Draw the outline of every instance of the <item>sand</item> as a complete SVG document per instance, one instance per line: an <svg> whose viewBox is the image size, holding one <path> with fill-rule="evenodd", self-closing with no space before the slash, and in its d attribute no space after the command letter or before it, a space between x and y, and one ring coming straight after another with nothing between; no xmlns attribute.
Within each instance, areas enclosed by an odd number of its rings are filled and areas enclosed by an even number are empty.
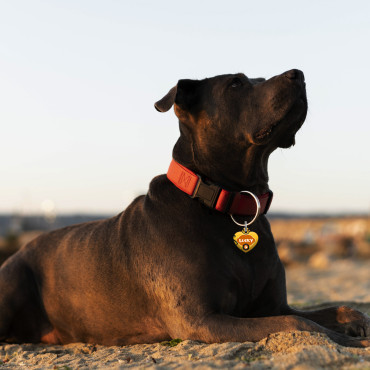
<svg viewBox="0 0 370 370"><path fill-rule="evenodd" d="M336 344L322 334L305 332L290 332L273 334L257 343L252 342L240 343L207 344L186 340L173 347L166 346L158 343L117 347L94 346L80 343L60 346L26 344L18 345L0 344L0 359L2 368L53 369L66 369L143 368L164 369L181 368L208 369L212 368L227 369L251 368L256 369L316 369L320 368L341 369L370 369L370 348L363 349L344 347ZM370 261L341 260L330 264L328 269L315 269L305 266L294 267L287 270L289 301L300 307L305 306L322 307L332 305L324 302L339 301L370 314Z"/></svg>

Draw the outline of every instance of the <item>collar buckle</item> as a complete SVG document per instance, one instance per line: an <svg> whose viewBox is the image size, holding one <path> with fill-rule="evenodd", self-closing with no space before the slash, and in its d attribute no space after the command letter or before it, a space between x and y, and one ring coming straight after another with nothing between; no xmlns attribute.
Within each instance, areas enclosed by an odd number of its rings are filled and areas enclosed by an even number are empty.
<svg viewBox="0 0 370 370"><path fill-rule="evenodd" d="M189 197L194 198L199 198L199 201L211 208L214 208L221 190L222 189L218 186L214 184L206 184L206 183L202 181L201 177L198 175L198 181L195 188L193 194Z"/></svg>
<svg viewBox="0 0 370 370"><path fill-rule="evenodd" d="M192 195L189 196L192 198L193 198L197 197L197 193L201 183L202 183L201 177L200 176L196 174L196 175L198 178L198 180L195 187L193 192Z"/></svg>

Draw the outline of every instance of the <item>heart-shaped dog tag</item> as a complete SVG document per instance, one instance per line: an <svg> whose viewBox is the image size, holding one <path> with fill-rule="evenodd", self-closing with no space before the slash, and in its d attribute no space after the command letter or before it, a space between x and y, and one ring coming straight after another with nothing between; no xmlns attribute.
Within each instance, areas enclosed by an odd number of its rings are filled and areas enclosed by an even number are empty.
<svg viewBox="0 0 370 370"><path fill-rule="evenodd" d="M246 253L252 250L256 245L258 241L258 237L257 233L253 232L251 232L248 228L246 232L244 229L242 231L235 233L234 237L233 238L235 245L242 251Z"/></svg>

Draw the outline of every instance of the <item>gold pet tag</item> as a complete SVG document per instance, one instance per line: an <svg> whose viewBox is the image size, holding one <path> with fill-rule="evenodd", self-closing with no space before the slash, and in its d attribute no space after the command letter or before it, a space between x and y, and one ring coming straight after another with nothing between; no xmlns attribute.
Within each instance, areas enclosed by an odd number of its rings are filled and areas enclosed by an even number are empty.
<svg viewBox="0 0 370 370"><path fill-rule="evenodd" d="M244 230L235 233L233 239L236 246L242 251L246 253L252 250L256 245L258 241L258 237L257 233L253 232L252 232L246 227L242 229Z"/></svg>

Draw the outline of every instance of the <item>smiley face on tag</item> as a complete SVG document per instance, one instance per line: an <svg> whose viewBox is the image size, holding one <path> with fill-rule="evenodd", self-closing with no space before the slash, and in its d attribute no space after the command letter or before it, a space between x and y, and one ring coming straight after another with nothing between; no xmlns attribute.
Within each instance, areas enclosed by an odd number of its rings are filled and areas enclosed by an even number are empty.
<svg viewBox="0 0 370 370"><path fill-rule="evenodd" d="M258 241L258 236L255 232L251 232L248 230L247 234L244 230L236 233L235 234L233 238L235 245L242 251L246 253L252 250L256 245Z"/></svg>

